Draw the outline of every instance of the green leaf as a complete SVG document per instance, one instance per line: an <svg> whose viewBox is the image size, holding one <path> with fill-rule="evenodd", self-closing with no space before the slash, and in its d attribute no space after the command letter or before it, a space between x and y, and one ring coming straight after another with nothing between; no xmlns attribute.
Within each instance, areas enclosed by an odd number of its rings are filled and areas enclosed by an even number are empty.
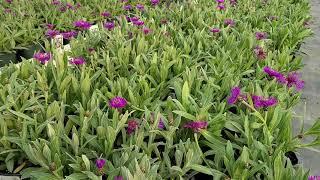
<svg viewBox="0 0 320 180"><path fill-rule="evenodd" d="M90 162L86 155L82 155L82 159L85 165L87 170L90 171Z"/></svg>
<svg viewBox="0 0 320 180"><path fill-rule="evenodd" d="M189 105L189 101L188 99L190 95L190 91L188 83L188 81L185 81L185 82L182 89L182 98L181 96L182 100L182 105L183 103L184 107L187 107L188 103Z"/></svg>
<svg viewBox="0 0 320 180"><path fill-rule="evenodd" d="M173 111L173 113L177 114L187 119L192 120L196 120L196 117L186 112L180 111Z"/></svg>
<svg viewBox="0 0 320 180"><path fill-rule="evenodd" d="M193 164L195 165L190 165L189 167L194 170L198 172L202 173L216 177L220 177L224 175L225 174L215 169L212 169L201 165Z"/></svg>

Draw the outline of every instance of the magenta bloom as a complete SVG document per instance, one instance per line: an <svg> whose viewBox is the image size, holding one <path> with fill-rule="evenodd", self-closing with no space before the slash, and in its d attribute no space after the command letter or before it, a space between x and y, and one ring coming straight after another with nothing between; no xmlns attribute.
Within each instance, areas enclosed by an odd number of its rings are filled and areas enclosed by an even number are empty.
<svg viewBox="0 0 320 180"><path fill-rule="evenodd" d="M160 0L150 0L151 4L154 6L158 5L160 2Z"/></svg>
<svg viewBox="0 0 320 180"><path fill-rule="evenodd" d="M69 40L77 36L78 34L78 32L76 31L70 31L68 32L64 32L60 34L63 36L64 40L65 39Z"/></svg>
<svg viewBox="0 0 320 180"><path fill-rule="evenodd" d="M139 26L143 26L144 24L144 22L140 20L132 22L134 25Z"/></svg>
<svg viewBox="0 0 320 180"><path fill-rule="evenodd" d="M263 32L256 32L255 35L256 39L259 40L266 39L268 35L267 33Z"/></svg>
<svg viewBox="0 0 320 180"><path fill-rule="evenodd" d="M129 18L130 22L135 22L140 20L140 18L138 17L131 17L133 18Z"/></svg>
<svg viewBox="0 0 320 180"><path fill-rule="evenodd" d="M218 28L213 28L209 30L211 31L209 32L215 33L219 33L221 30Z"/></svg>
<svg viewBox="0 0 320 180"><path fill-rule="evenodd" d="M6 2L11 4L13 1L14 0L6 0Z"/></svg>
<svg viewBox="0 0 320 180"><path fill-rule="evenodd" d="M232 27L236 24L235 23L232 19L225 19L224 22L225 25Z"/></svg>
<svg viewBox="0 0 320 180"><path fill-rule="evenodd" d="M121 176L117 176L113 179L116 180L123 180L123 177Z"/></svg>
<svg viewBox="0 0 320 180"><path fill-rule="evenodd" d="M217 7L218 10L225 10L225 5L223 4L218 4Z"/></svg>
<svg viewBox="0 0 320 180"><path fill-rule="evenodd" d="M158 124L158 128L162 130L165 128L165 125L163 120L162 119L161 117L160 120Z"/></svg>
<svg viewBox="0 0 320 180"><path fill-rule="evenodd" d="M69 3L66 3L66 8L69 9L74 9L73 5Z"/></svg>
<svg viewBox="0 0 320 180"><path fill-rule="evenodd" d="M320 180L320 176L310 176L309 175L308 180Z"/></svg>
<svg viewBox="0 0 320 180"><path fill-rule="evenodd" d="M304 81L300 79L300 75L301 76L299 73L295 72L292 72L288 74L287 77L287 86L290 87L295 86L297 91L299 91L303 89L304 87Z"/></svg>
<svg viewBox="0 0 320 180"><path fill-rule="evenodd" d="M104 28L108 29L109 31L114 29L115 25L115 23L113 22L107 22L104 24Z"/></svg>
<svg viewBox="0 0 320 180"><path fill-rule="evenodd" d="M145 35L147 35L151 33L152 31L152 30L146 27L145 26L142 30Z"/></svg>
<svg viewBox="0 0 320 180"><path fill-rule="evenodd" d="M264 60L266 58L267 54L261 46L256 46L253 51L254 51L254 52L256 56L259 60Z"/></svg>
<svg viewBox="0 0 320 180"><path fill-rule="evenodd" d="M33 57L33 58L37 60L41 63L44 64L51 59L51 55L50 53L46 53L38 52L34 54Z"/></svg>
<svg viewBox="0 0 320 180"><path fill-rule="evenodd" d="M91 23L88 22L83 20L78 20L80 21L75 21L74 24L74 26L82 30L87 30L91 27Z"/></svg>
<svg viewBox="0 0 320 180"><path fill-rule="evenodd" d="M132 8L132 6L130 4L128 5L123 6L123 9L126 10L131 10Z"/></svg>
<svg viewBox="0 0 320 180"><path fill-rule="evenodd" d="M284 84L287 82L286 77L281 73L273 69L268 66L267 66L263 68L264 72L266 73L271 77L272 77L276 78L279 83Z"/></svg>
<svg viewBox="0 0 320 180"><path fill-rule="evenodd" d="M277 104L278 102L276 98L274 97L265 98L260 96L253 95L252 98L255 108L265 108L273 106Z"/></svg>
<svg viewBox="0 0 320 180"><path fill-rule="evenodd" d="M216 2L220 4L220 3L224 3L224 0L216 0Z"/></svg>
<svg viewBox="0 0 320 180"><path fill-rule="evenodd" d="M116 109L120 108L124 108L127 104L127 100L125 98L118 96L117 96L113 98L109 101L109 106L112 108L118 108Z"/></svg>
<svg viewBox="0 0 320 180"><path fill-rule="evenodd" d="M75 57L77 58L72 58L69 62L70 64L75 65L82 65L86 63L84 58L82 57Z"/></svg>
<svg viewBox="0 0 320 180"><path fill-rule="evenodd" d="M208 125L208 122L204 121L195 121L193 122L189 122L187 123L182 127L186 128L191 129L195 132L198 132L202 129L206 129Z"/></svg>
<svg viewBox="0 0 320 180"><path fill-rule="evenodd" d="M141 11L145 10L144 9L144 5L140 4L137 4L136 7L138 9Z"/></svg>
<svg viewBox="0 0 320 180"><path fill-rule="evenodd" d="M128 123L127 132L129 135L133 133L138 127L138 122L135 120L129 120Z"/></svg>
<svg viewBox="0 0 320 180"><path fill-rule="evenodd" d="M231 89L231 93L227 101L229 105L234 104L240 99L246 99L246 96L242 94L241 95L241 91L240 87L236 86Z"/></svg>
<svg viewBox="0 0 320 180"><path fill-rule="evenodd" d="M95 163L97 168L100 169L101 169L105 166L106 162L106 160L100 158L98 159L97 159Z"/></svg>
<svg viewBox="0 0 320 180"><path fill-rule="evenodd" d="M56 30L48 29L46 32L46 36L50 38L54 38L55 36L60 34L60 32Z"/></svg>
<svg viewBox="0 0 320 180"><path fill-rule="evenodd" d="M58 0L53 0L51 4L56 5L60 5L62 3Z"/></svg>
<svg viewBox="0 0 320 180"><path fill-rule="evenodd" d="M111 15L111 13L106 11L104 12L103 13L102 11L101 16L106 17L110 17Z"/></svg>

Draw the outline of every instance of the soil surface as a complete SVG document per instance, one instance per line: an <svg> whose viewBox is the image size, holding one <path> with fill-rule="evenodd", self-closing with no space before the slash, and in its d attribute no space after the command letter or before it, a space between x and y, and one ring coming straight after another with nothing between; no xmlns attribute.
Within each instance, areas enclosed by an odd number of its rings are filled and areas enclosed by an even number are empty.
<svg viewBox="0 0 320 180"><path fill-rule="evenodd" d="M300 116L295 118L294 125L295 134L299 133L299 129L304 119L304 129L309 128L314 123L317 118L320 118L320 0L310 0L311 6L311 14L313 18L310 25L314 33L313 36L305 40L305 43L301 47L300 51L307 54L303 56L304 69L303 67L302 72L302 76L305 81L305 87L303 91L300 103L295 107L294 112L294 116ZM310 169L310 175L320 175L320 146L314 148L314 150L308 149L300 149L297 155L299 159L299 163L303 164L306 169ZM305 141L310 143L310 139L306 139Z"/></svg>

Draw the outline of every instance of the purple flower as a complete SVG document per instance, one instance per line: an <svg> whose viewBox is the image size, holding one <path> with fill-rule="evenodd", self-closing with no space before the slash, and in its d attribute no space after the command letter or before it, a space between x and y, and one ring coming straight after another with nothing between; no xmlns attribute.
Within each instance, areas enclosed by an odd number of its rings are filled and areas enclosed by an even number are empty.
<svg viewBox="0 0 320 180"><path fill-rule="evenodd" d="M263 32L256 32L255 35L256 39L259 40L266 39L268 35L267 33Z"/></svg>
<svg viewBox="0 0 320 180"><path fill-rule="evenodd" d="M104 28L108 29L109 31L114 29L115 25L115 23L113 22L107 22L105 23L104 24Z"/></svg>
<svg viewBox="0 0 320 180"><path fill-rule="evenodd" d="M287 86L290 87L295 86L297 91L299 91L303 89L304 87L304 81L300 79L300 75L301 76L299 73L295 72L292 72L288 74L287 77Z"/></svg>
<svg viewBox="0 0 320 180"><path fill-rule="evenodd" d="M193 122L189 122L187 123L182 127L186 128L191 129L195 132L198 132L202 129L206 129L208 125L208 122L204 121L195 121Z"/></svg>
<svg viewBox="0 0 320 180"><path fill-rule="evenodd" d="M70 64L75 65L82 65L86 63L84 58L82 57L74 57L76 58L72 58L69 62Z"/></svg>
<svg viewBox="0 0 320 180"><path fill-rule="evenodd" d="M61 33L57 30L48 29L46 32L46 36L50 38L54 38L55 36L60 34Z"/></svg>
<svg viewBox="0 0 320 180"><path fill-rule="evenodd" d="M113 179L116 180L123 180L123 177L121 176L117 176Z"/></svg>
<svg viewBox="0 0 320 180"><path fill-rule="evenodd" d="M163 120L162 119L161 117L160 120L158 124L158 128L162 130L165 128L165 125Z"/></svg>
<svg viewBox="0 0 320 180"><path fill-rule="evenodd" d="M320 176L310 176L309 175L308 180L320 180Z"/></svg>
<svg viewBox="0 0 320 180"><path fill-rule="evenodd" d="M82 30L88 30L91 26L92 25L88 22L83 20L79 20L77 21L76 21L73 23L75 27L76 27Z"/></svg>
<svg viewBox="0 0 320 180"><path fill-rule="evenodd" d="M128 123L127 132L129 135L133 133L138 127L138 122L137 121L133 119L134 120L129 120Z"/></svg>
<svg viewBox="0 0 320 180"><path fill-rule="evenodd" d="M66 8L69 9L74 9L73 5L69 3L66 3Z"/></svg>
<svg viewBox="0 0 320 180"><path fill-rule="evenodd" d="M229 2L231 6L235 6L237 4L237 0L230 0Z"/></svg>
<svg viewBox="0 0 320 180"><path fill-rule="evenodd" d="M246 99L245 95L241 94L241 90L240 87L236 86L231 89L231 93L227 101L229 105L234 104L240 99Z"/></svg>
<svg viewBox="0 0 320 180"><path fill-rule="evenodd" d="M6 0L6 2L11 4L13 1L14 0Z"/></svg>
<svg viewBox="0 0 320 180"><path fill-rule="evenodd" d="M12 12L12 10L8 8L6 8L5 7L4 12L8 14Z"/></svg>
<svg viewBox="0 0 320 180"><path fill-rule="evenodd" d="M220 3L224 3L224 0L216 0L216 2L220 4Z"/></svg>
<svg viewBox="0 0 320 180"><path fill-rule="evenodd" d="M50 53L46 53L38 52L34 54L33 57L33 58L37 60L41 63L44 64L51 59L51 55Z"/></svg>
<svg viewBox="0 0 320 180"><path fill-rule="evenodd" d="M255 108L265 108L276 105L278 102L276 98L274 97L265 98L261 96L259 96L253 95L252 98Z"/></svg>
<svg viewBox="0 0 320 180"><path fill-rule="evenodd" d="M112 108L124 108L127 104L127 100L125 98L118 96L117 96L113 98L109 101L109 106Z"/></svg>
<svg viewBox="0 0 320 180"><path fill-rule="evenodd" d="M160 0L150 0L151 4L154 6L158 5L160 2Z"/></svg>
<svg viewBox="0 0 320 180"><path fill-rule="evenodd" d="M138 17L131 17L133 18L129 18L130 22L135 22L140 20L140 18Z"/></svg>
<svg viewBox="0 0 320 180"><path fill-rule="evenodd" d="M267 66L263 68L264 72L266 73L271 77L272 77L276 78L279 83L284 84L287 82L286 77L281 73L273 69L268 66Z"/></svg>
<svg viewBox="0 0 320 180"><path fill-rule="evenodd" d="M141 11L145 10L144 9L144 5L140 4L137 4L136 7L138 9Z"/></svg>
<svg viewBox="0 0 320 180"><path fill-rule="evenodd" d="M253 51L254 51L254 52L256 56L259 60L264 60L265 59L267 54L261 46L256 46Z"/></svg>
<svg viewBox="0 0 320 180"><path fill-rule="evenodd" d="M218 28L212 28L211 27L210 32L215 33L219 33L221 30Z"/></svg>
<svg viewBox="0 0 320 180"><path fill-rule="evenodd" d="M76 31L70 31L68 32L64 32L60 34L64 37L63 38L68 40L72 39L72 38L77 36L78 34L78 32Z"/></svg>
<svg viewBox="0 0 320 180"><path fill-rule="evenodd" d="M111 15L111 13L106 11L104 12L103 13L102 11L101 16L106 17L110 17Z"/></svg>
<svg viewBox="0 0 320 180"><path fill-rule="evenodd" d="M128 5L123 6L123 9L126 10L131 10L132 8L132 6L130 4Z"/></svg>
<svg viewBox="0 0 320 180"><path fill-rule="evenodd" d="M64 12L68 9L67 8L66 6L62 6L58 9L62 12Z"/></svg>
<svg viewBox="0 0 320 180"><path fill-rule="evenodd" d="M152 30L146 27L142 27L144 28L142 30L145 35L147 35L151 33L152 31Z"/></svg>
<svg viewBox="0 0 320 180"><path fill-rule="evenodd" d="M145 23L141 20L137 20L139 21L134 21L133 24L137 26L143 26L144 24Z"/></svg>
<svg viewBox="0 0 320 180"><path fill-rule="evenodd" d="M54 25L52 24L48 24L50 23L46 24L47 29L49 29L53 30L54 29Z"/></svg>
<svg viewBox="0 0 320 180"><path fill-rule="evenodd" d="M101 169L105 166L106 162L106 160L104 159L98 158L100 159L97 159L95 163L97 168L100 169Z"/></svg>
<svg viewBox="0 0 320 180"><path fill-rule="evenodd" d="M51 4L56 5L60 5L62 3L58 0L53 0L51 3Z"/></svg>
<svg viewBox="0 0 320 180"><path fill-rule="evenodd" d="M81 3L77 2L76 5L76 7L77 9L81 7Z"/></svg>
<svg viewBox="0 0 320 180"><path fill-rule="evenodd" d="M225 25L232 27L236 24L235 23L232 19L225 19L224 22Z"/></svg>
<svg viewBox="0 0 320 180"><path fill-rule="evenodd" d="M218 10L225 10L225 5L223 4L218 4L217 7Z"/></svg>

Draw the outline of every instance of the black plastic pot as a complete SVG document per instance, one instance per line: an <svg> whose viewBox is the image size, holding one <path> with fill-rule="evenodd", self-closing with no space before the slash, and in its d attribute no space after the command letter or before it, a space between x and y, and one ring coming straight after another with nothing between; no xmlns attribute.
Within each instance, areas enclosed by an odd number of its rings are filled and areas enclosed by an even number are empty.
<svg viewBox="0 0 320 180"><path fill-rule="evenodd" d="M21 60L21 56L22 57L26 59L28 59L32 58L35 52L39 52L39 51L43 52L43 49L41 45L37 44L32 44L34 45L29 45L31 46L27 47L27 49L18 50L17 55L19 61Z"/></svg>
<svg viewBox="0 0 320 180"><path fill-rule="evenodd" d="M2 67L12 62L12 63L16 63L18 62L16 58L16 53L1 53L0 51L0 67Z"/></svg>

